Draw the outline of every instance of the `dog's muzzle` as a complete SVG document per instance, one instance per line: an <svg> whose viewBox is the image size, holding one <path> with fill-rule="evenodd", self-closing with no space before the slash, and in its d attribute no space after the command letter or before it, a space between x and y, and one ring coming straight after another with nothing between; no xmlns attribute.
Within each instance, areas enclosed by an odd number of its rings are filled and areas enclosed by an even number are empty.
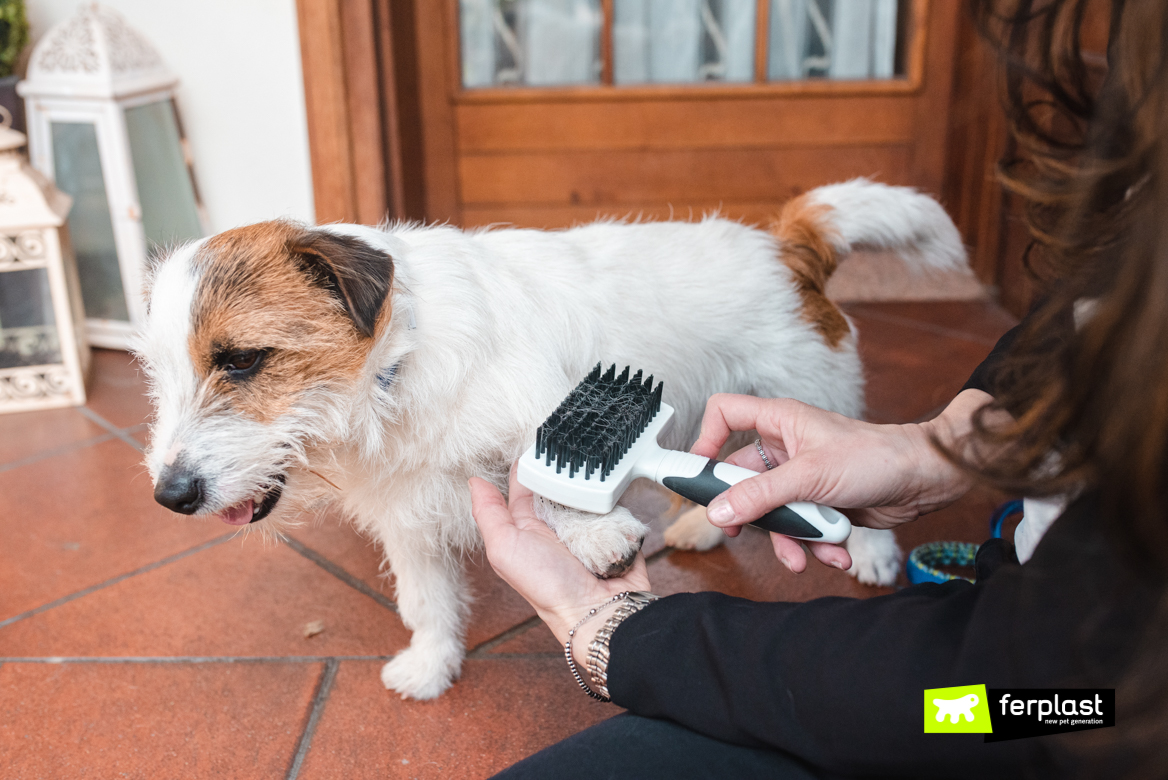
<svg viewBox="0 0 1168 780"><path fill-rule="evenodd" d="M160 476L154 492L155 500L164 507L181 514L191 515L199 513L206 503L205 483L199 475L179 462L164 470ZM241 526L260 521L269 515L278 503L286 483L286 475L280 474L270 478L273 487L260 497L247 500L215 513L216 518L229 525Z"/></svg>

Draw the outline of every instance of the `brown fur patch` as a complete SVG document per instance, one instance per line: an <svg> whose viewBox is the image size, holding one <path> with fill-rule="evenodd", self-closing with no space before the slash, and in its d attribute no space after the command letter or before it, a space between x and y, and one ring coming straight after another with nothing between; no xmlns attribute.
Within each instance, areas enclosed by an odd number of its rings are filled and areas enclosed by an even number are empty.
<svg viewBox="0 0 1168 780"><path fill-rule="evenodd" d="M202 275L193 308L189 351L201 381L199 405L214 409L229 408L266 423L286 412L311 390L350 385L360 374L375 339L360 335L338 298L303 271L293 248L302 245L309 230L293 222L272 221L227 231L208 240L193 260ZM216 357L233 350L264 350L263 363L253 376L234 381L216 364ZM390 306L387 298L377 319L376 333L380 333L390 318Z"/></svg>
<svg viewBox="0 0 1168 780"><path fill-rule="evenodd" d="M777 221L772 223L770 231L781 243L780 259L793 273L803 304L803 317L821 333L829 346L835 349L849 333L850 329L844 315L825 295L826 281L837 268L838 258L831 240L833 236L826 217L831 211L831 206L808 203L806 196L800 196L786 203Z"/></svg>

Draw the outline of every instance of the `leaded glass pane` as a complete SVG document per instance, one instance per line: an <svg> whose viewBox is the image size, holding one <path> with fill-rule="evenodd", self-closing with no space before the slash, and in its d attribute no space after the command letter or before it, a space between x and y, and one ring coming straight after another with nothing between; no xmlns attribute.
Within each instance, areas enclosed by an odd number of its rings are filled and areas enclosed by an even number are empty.
<svg viewBox="0 0 1168 780"><path fill-rule="evenodd" d="M907 10L907 2L895 0L771 0L769 35L768 75L769 80L792 80L822 78L837 79L887 79L904 74L898 47L898 30L902 16Z"/></svg>
<svg viewBox="0 0 1168 780"><path fill-rule="evenodd" d="M463 85L467 88L512 85L546 86L599 84L601 67L599 43L601 13L599 0L460 0L460 23Z"/></svg>
<svg viewBox="0 0 1168 780"><path fill-rule="evenodd" d="M39 268L0 272L0 369L17 367L61 363L61 355L47 270Z"/></svg>
<svg viewBox="0 0 1168 780"><path fill-rule="evenodd" d="M142 216L143 226L149 251L202 237L194 188L182 149L180 136L172 101L166 100L130 108L124 112Z"/></svg>
<svg viewBox="0 0 1168 780"><path fill-rule="evenodd" d="M711 81L746 82L753 80L756 6L755 0L614 0L613 51L614 83L619 84L660 83L687 83Z"/></svg>
<svg viewBox="0 0 1168 780"><path fill-rule="evenodd" d="M51 127L56 185L74 199L68 220L78 268L86 317L129 322L129 315L120 270L95 128L92 123L70 123L54 122Z"/></svg>

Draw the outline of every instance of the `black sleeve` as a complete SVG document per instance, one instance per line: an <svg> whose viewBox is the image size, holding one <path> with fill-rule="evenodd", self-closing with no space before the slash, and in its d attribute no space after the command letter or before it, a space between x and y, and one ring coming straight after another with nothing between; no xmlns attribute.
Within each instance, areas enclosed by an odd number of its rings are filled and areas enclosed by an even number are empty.
<svg viewBox="0 0 1168 780"><path fill-rule="evenodd" d="M1021 777L1024 764L1042 776L1062 772L1044 739L985 743L981 735L923 734L924 689L976 684L992 687L1111 687L1158 596L1142 596L1126 584L1120 566L1106 552L1082 499L1055 524L1026 566L1004 565L988 581L921 585L869 600L826 598L804 603L757 603L713 593L679 594L660 600L624 622L612 637L608 684L614 702L639 715L668 719L725 742L784 750L824 770L849 774L906 777ZM1096 644L1081 642L1083 625L1098 627Z"/></svg>
<svg viewBox="0 0 1168 780"><path fill-rule="evenodd" d="M1004 357L1010 349L1023 325L1020 323L1001 336L990 353L975 369L961 390L974 389L983 391L992 396L996 396L995 385L995 375Z"/></svg>
<svg viewBox="0 0 1168 780"><path fill-rule="evenodd" d="M962 389L977 389L996 397L1003 388L1001 382L1009 380L999 375L999 370L1022 330L1028 326L1035 317L1040 308L1047 302L1048 297L1043 297L1036 301L1026 316L1020 323L1001 336L987 357L974 370ZM1044 343L1054 343L1070 337L1075 328L1073 316L1070 311L1060 313L1052 320L1054 327L1046 335Z"/></svg>

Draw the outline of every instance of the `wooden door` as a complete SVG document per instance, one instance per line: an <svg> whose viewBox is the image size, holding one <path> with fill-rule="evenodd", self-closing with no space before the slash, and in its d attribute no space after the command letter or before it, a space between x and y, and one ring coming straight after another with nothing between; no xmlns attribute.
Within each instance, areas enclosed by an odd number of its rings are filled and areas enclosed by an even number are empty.
<svg viewBox="0 0 1168 780"><path fill-rule="evenodd" d="M467 226L501 223L553 228L604 216L690 219L710 210L753 222L765 222L785 199L816 186L861 175L941 194L945 174L948 113L960 3L943 0L901 0L902 74L892 79L767 81L767 35L756 33L754 79L746 83L627 86L613 83L612 0L601 0L600 83L585 86L467 88L460 73L459 0L428 0L414 5L425 217ZM766 30L770 1L759 1L755 30Z"/></svg>

